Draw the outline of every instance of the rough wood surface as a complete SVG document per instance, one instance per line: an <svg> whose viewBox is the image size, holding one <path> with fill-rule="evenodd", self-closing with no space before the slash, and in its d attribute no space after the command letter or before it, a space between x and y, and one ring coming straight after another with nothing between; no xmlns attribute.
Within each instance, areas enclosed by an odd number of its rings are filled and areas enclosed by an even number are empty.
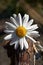
<svg viewBox="0 0 43 65"><path fill-rule="evenodd" d="M18 50L14 50L13 46L10 46L8 40L7 42L3 43L6 44L6 45L2 48L5 49L7 52L8 53L4 52L2 51L4 50L0 49L3 53L2 55L1 58L3 55L4 54L6 53L6 57L5 55L4 57L8 59L6 61L1 61L1 60L0 58L1 65L3 65L2 62L7 62L4 64L8 64L6 63L10 64L8 63L11 61L10 65L33 65L33 60L32 62L33 58L33 48L32 43L29 43L29 48L26 52L25 50L23 51ZM10 59L9 61L8 56ZM2 58L2 60L3 59L5 58ZM5 43L7 43L9 44L7 44ZM0 46L0 48L1 48L1 47ZM29 51L29 52L28 53L28 51ZM0 53L1 53L1 52L0 51Z"/></svg>
<svg viewBox="0 0 43 65"><path fill-rule="evenodd" d="M29 50L28 48L29 51L29 55L27 51L23 53L20 53L18 54L19 51L16 50L16 52L13 48L13 46L9 46L9 42L11 41L4 41L2 46L0 46L0 65L18 65L18 63L19 61L19 65L28 65L28 64L33 65L33 52L32 43L29 44ZM43 53L41 59L37 60L36 59L36 63L35 61L36 65L43 65ZM38 40L42 43L40 44L43 45L43 35L41 35L41 37L36 40ZM4 45L5 43L5 47L3 47ZM16 58L16 62L15 60ZM1 44L1 43L0 42L0 44ZM7 44L7 45L6 46L6 44ZM23 63L24 64L22 64L22 63ZM18 61L17 61L17 60L18 60Z"/></svg>

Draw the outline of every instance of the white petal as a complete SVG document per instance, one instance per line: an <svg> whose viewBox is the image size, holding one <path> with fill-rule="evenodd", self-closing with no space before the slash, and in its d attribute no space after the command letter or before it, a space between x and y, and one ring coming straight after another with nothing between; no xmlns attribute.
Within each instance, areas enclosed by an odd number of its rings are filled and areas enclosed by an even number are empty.
<svg viewBox="0 0 43 65"><path fill-rule="evenodd" d="M27 42L24 36L24 45L25 49L29 49L27 48L29 47Z"/></svg>
<svg viewBox="0 0 43 65"><path fill-rule="evenodd" d="M29 15L25 14L23 18L23 26L26 26L26 22L27 23L29 19Z"/></svg>
<svg viewBox="0 0 43 65"><path fill-rule="evenodd" d="M20 25L21 27L22 25L22 18L20 13L18 14Z"/></svg>
<svg viewBox="0 0 43 65"><path fill-rule="evenodd" d="M6 31L7 30L16 30L7 24L5 26Z"/></svg>
<svg viewBox="0 0 43 65"><path fill-rule="evenodd" d="M20 25L19 18L16 14L13 14L13 16L16 21L18 25Z"/></svg>
<svg viewBox="0 0 43 65"><path fill-rule="evenodd" d="M26 33L30 36L35 37L33 38L40 36L39 32L37 31L29 31Z"/></svg>
<svg viewBox="0 0 43 65"><path fill-rule="evenodd" d="M27 33L30 34L36 34L40 32L37 31L30 31L32 30L29 31L28 29Z"/></svg>
<svg viewBox="0 0 43 65"><path fill-rule="evenodd" d="M14 49L17 49L19 44L18 43L17 41L14 46Z"/></svg>
<svg viewBox="0 0 43 65"><path fill-rule="evenodd" d="M19 44L22 51L24 46L23 42L23 38L22 37L19 41Z"/></svg>
<svg viewBox="0 0 43 65"><path fill-rule="evenodd" d="M30 26L32 25L34 20L32 19L27 23L29 27Z"/></svg>
<svg viewBox="0 0 43 65"><path fill-rule="evenodd" d="M13 33L15 31L11 30L4 30L5 33Z"/></svg>
<svg viewBox="0 0 43 65"><path fill-rule="evenodd" d="M29 33L36 33L36 34L40 32L37 31L33 31Z"/></svg>
<svg viewBox="0 0 43 65"><path fill-rule="evenodd" d="M16 25L15 27L12 23L8 22L5 22L5 23L14 29L16 29Z"/></svg>
<svg viewBox="0 0 43 65"><path fill-rule="evenodd" d="M8 40L12 38L12 34L7 35L5 38L4 36L4 40Z"/></svg>
<svg viewBox="0 0 43 65"><path fill-rule="evenodd" d="M17 15L15 14L13 14L13 15L16 20Z"/></svg>
<svg viewBox="0 0 43 65"><path fill-rule="evenodd" d="M43 48L43 46L39 44L38 43L39 48Z"/></svg>
<svg viewBox="0 0 43 65"><path fill-rule="evenodd" d="M35 33L31 33L33 34L29 33L31 34L28 33L28 35L34 38L41 36L39 35L41 34Z"/></svg>
<svg viewBox="0 0 43 65"><path fill-rule="evenodd" d="M32 25L33 21L33 19L30 20L30 21L24 24L24 26L26 29L30 27Z"/></svg>
<svg viewBox="0 0 43 65"><path fill-rule="evenodd" d="M18 28L18 25L16 21L13 17L10 17L11 22L13 22Z"/></svg>
<svg viewBox="0 0 43 65"><path fill-rule="evenodd" d="M10 45L14 45L16 43L12 42L11 41Z"/></svg>
<svg viewBox="0 0 43 65"><path fill-rule="evenodd" d="M31 34L31 36L35 38L40 36L40 34Z"/></svg>
<svg viewBox="0 0 43 65"><path fill-rule="evenodd" d="M17 41L13 40L10 42L10 46L11 45L18 43L18 39Z"/></svg>
<svg viewBox="0 0 43 65"><path fill-rule="evenodd" d="M37 24L33 25L26 29L29 30L34 30L38 28Z"/></svg>
<svg viewBox="0 0 43 65"><path fill-rule="evenodd" d="M37 42L33 39L33 38L28 35L25 36L27 37L35 43Z"/></svg>

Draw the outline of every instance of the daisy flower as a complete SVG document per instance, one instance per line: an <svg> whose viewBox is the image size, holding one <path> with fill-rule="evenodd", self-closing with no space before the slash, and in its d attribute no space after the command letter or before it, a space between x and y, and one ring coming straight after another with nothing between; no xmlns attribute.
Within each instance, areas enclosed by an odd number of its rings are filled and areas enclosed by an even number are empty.
<svg viewBox="0 0 43 65"><path fill-rule="evenodd" d="M13 17L10 17L11 23L9 22L5 22L6 24L6 30L3 31L10 34L3 38L6 40L11 40L10 45L14 45L14 48L17 49L19 45L20 47L20 49L23 50L23 48L28 49L29 46L27 40L26 39L28 38L35 43L36 43L36 40L33 38L36 37L40 36L38 31L34 31L38 28L37 24L32 25L33 23L33 19L29 20L29 15L25 14L23 18L22 17L20 13L19 12L18 16L15 14L13 14Z"/></svg>

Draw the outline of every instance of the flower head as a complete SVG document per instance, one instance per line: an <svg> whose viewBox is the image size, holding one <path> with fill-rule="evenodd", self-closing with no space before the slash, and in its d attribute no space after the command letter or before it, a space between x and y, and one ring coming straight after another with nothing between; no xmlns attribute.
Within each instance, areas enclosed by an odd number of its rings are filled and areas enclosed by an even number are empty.
<svg viewBox="0 0 43 65"><path fill-rule="evenodd" d="M18 16L15 14L13 14L13 17L10 17L11 23L9 22L5 22L6 24L6 28L5 32L10 34L3 38L6 40L11 40L10 46L11 45L15 44L14 45L14 48L17 49L20 44L21 51L22 50L24 49L22 48L28 49L29 45L28 47L28 43L26 39L27 38L28 38L35 43L36 43L36 40L32 38L35 37L40 36L38 31L34 31L38 28L37 24L31 25L33 24L33 20L32 18L29 22L29 15L25 14L23 18L22 20L22 18L20 13L19 12Z"/></svg>

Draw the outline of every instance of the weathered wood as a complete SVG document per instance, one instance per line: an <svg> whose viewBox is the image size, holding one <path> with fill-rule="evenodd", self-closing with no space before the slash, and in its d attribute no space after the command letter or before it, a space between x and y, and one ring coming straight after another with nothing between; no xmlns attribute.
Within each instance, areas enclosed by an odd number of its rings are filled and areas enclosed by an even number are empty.
<svg viewBox="0 0 43 65"><path fill-rule="evenodd" d="M0 46L5 46L11 42L9 40L7 41L4 40L1 44L0 42Z"/></svg>
<svg viewBox="0 0 43 65"><path fill-rule="evenodd" d="M3 44L2 42L1 46L5 46L6 51L7 49L7 54L11 61L10 65L33 65L34 62L33 61L34 52L32 42L31 42L28 40L27 40L29 44L29 48L28 50L21 52L18 51L20 50L16 50L15 52L14 47L15 46L10 46L9 43L10 45L10 41L3 41ZM42 61L43 61L42 59L38 60L36 60L36 65L39 64L41 65L43 62L41 62ZM5 60L4 62L6 62ZM31 43L29 43L29 42L30 42ZM6 58L7 58L7 57L6 56ZM2 57L2 59L3 59L3 58ZM1 60L1 59L0 58L0 60ZM39 62L40 60L40 63Z"/></svg>
<svg viewBox="0 0 43 65"><path fill-rule="evenodd" d="M30 43L28 39L29 46L28 50L21 51L19 48L16 50L14 50L14 46L11 46L9 45L10 41L3 41L3 42L0 46L5 46L3 47L7 50L7 54L8 56L11 60L11 65L13 64L14 65L33 65L33 60L32 62L34 53L33 50L33 46L31 42ZM28 53L28 51L29 51L29 52Z"/></svg>

